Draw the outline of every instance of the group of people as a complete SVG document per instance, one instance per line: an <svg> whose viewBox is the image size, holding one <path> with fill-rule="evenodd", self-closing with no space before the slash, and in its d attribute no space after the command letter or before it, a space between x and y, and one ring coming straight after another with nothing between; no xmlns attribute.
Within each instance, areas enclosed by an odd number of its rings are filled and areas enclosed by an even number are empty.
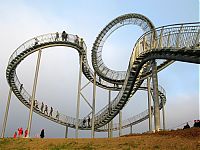
<svg viewBox="0 0 200 150"><path fill-rule="evenodd" d="M200 120L194 120L194 124L193 127L200 127ZM187 121L187 123L183 128L183 129L187 129L191 127L190 126Z"/></svg>
<svg viewBox="0 0 200 150"><path fill-rule="evenodd" d="M80 44L81 47L83 47L83 42L84 44L83 38L79 38L78 35L75 35L74 43L75 42L78 46ZM66 31L63 31L61 35L62 41L67 41L68 39L68 33L67 35ZM55 41L59 41L59 39L60 37L58 32L56 32Z"/></svg>
<svg viewBox="0 0 200 150"><path fill-rule="evenodd" d="M86 123L87 121L88 122L88 127L90 127L90 117L89 115L87 120L86 122L86 119L85 117L83 120L83 127L86 127Z"/></svg>
<svg viewBox="0 0 200 150"><path fill-rule="evenodd" d="M74 36L77 37L75 39L75 43L81 47L83 48L83 42L84 44L83 38L80 38L80 41L78 35Z"/></svg>
<svg viewBox="0 0 200 150"><path fill-rule="evenodd" d="M78 35L76 35L74 41L75 43L79 45L81 47L83 47L83 42L84 44L83 38L79 38ZM68 33L67 35L66 31L63 31L61 35L62 41L65 41L65 43L68 39ZM55 35L55 41L59 41L60 36L58 32L56 32ZM37 37L35 37L34 40L34 46L38 45L39 43L39 41ZM80 42L80 45L79 44Z"/></svg>
<svg viewBox="0 0 200 150"><path fill-rule="evenodd" d="M50 110L48 114L48 107L46 104L45 106L43 102L42 102L40 110L41 112L51 117L53 116L53 107L50 107ZM58 111L56 111L56 117L55 115L56 119L58 119L59 121L59 117L60 115Z"/></svg>
<svg viewBox="0 0 200 150"><path fill-rule="evenodd" d="M39 109L39 105L37 100L34 100L33 102L33 106L35 109ZM30 96L29 103L31 106L32 101L31 97Z"/></svg>
<svg viewBox="0 0 200 150"><path fill-rule="evenodd" d="M67 31L63 31L61 35L62 41L67 41L68 35L66 32ZM58 32L56 32L55 41L59 41L59 39L60 37Z"/></svg>
<svg viewBox="0 0 200 150"><path fill-rule="evenodd" d="M43 113L49 116L50 117L54 116L53 115L53 111L54 111L53 107L50 107L50 111L49 112L48 107L45 103L45 106L43 102L42 102L40 107L39 109L39 104L37 100L34 100L33 105L35 109L39 110ZM60 114L57 110L56 112L56 116L55 114L56 119L60 120L59 119ZM31 97L29 100L29 104L31 105Z"/></svg>
<svg viewBox="0 0 200 150"><path fill-rule="evenodd" d="M194 126L192 127L200 127L200 120L194 120Z"/></svg>
<svg viewBox="0 0 200 150"><path fill-rule="evenodd" d="M14 132L13 138L18 138L16 137L23 138L21 137L27 138L28 136L28 129L25 130L24 135L23 137L23 128L21 127L22 128L18 128L18 133L16 132ZM45 137L44 130L45 129L42 129L40 134L40 138L44 138Z"/></svg>
<svg viewBox="0 0 200 150"><path fill-rule="evenodd" d="M24 135L23 137L23 128L21 127L19 128L18 128L17 132L15 131L13 136L14 138L21 137L19 138L24 137L26 138L28 134L28 129L25 130Z"/></svg>

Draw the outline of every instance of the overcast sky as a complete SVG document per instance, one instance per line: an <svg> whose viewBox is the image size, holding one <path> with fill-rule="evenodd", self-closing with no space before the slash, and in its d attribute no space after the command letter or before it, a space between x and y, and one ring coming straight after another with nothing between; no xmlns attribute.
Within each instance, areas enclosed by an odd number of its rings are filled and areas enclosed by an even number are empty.
<svg viewBox="0 0 200 150"><path fill-rule="evenodd" d="M2 124L9 88L6 79L5 72L9 58L14 50L26 41L36 36L48 33L65 31L71 34L76 34L83 38L87 46L88 60L91 67L91 49L97 35L111 20L121 15L129 13L139 13L144 15L150 19L156 27L170 24L186 22L195 22L199 21L199 2L196 0L169 0L165 1L155 0L130 1L102 0L81 0L67 1L61 0L57 1L49 0L36 0L32 1L28 0L20 0L16 1L6 0L0 0L0 71L0 132L2 129ZM64 114L75 117L76 115L76 104L79 64L79 59L77 51L71 48L59 47L43 49L36 98L59 110ZM176 62L158 74L159 79L159 83L165 90L167 95L166 112L166 128L170 129L178 127L181 124L195 119L199 119L199 92L199 65L179 62ZM107 40L103 49L103 59L106 65L112 69L121 70L126 70L131 52L135 42L142 34L141 29L136 26L130 25L121 28L112 34ZM14 131L19 127L26 128L29 115L28 109L13 94L11 101L5 137L13 136ZM47 137L56 137L63 138L65 134L65 127L34 114L33 116L31 136L33 137L38 134L43 127ZM17 73L20 80L24 86L30 93L32 89L33 80L37 54L35 53L26 58L17 68ZM122 112L125 119L135 115L147 109L147 93L144 91L138 91L131 99ZM108 103L108 91L97 88L97 96L96 111L99 110ZM146 132L148 129L148 120L147 120L133 127L134 132ZM81 99L80 117L87 115L90 110L89 106ZM89 85L83 92L86 97L92 102L92 85ZM90 132L84 131L80 131L80 137L90 137ZM75 129L69 129L69 137L75 137ZM107 133L96 133L96 137L106 137ZM125 129L122 134L127 134L130 129ZM83 77L83 85L88 81ZM116 96L116 92L112 92L112 97ZM118 123L118 115L114 120ZM113 135L118 136L117 131Z"/></svg>

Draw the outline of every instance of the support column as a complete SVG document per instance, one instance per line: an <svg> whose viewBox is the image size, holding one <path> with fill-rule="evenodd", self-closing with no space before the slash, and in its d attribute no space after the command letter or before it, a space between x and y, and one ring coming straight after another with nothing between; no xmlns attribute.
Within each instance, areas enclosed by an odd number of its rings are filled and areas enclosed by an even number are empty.
<svg viewBox="0 0 200 150"><path fill-rule="evenodd" d="M110 122L110 138L114 137L113 136L113 118ZM111 91L109 89L109 101L110 105L109 103L110 107L110 113L111 111Z"/></svg>
<svg viewBox="0 0 200 150"><path fill-rule="evenodd" d="M30 137L31 128L32 120L33 109L34 103L36 92L36 90L38 78L40 63L42 50L39 50L38 55L37 61L35 74L33 87L31 99L31 105L29 115L28 126L27 128L28 132L27 136L28 135L27 137Z"/></svg>
<svg viewBox="0 0 200 150"><path fill-rule="evenodd" d="M68 135L68 126L66 126L65 137L66 139Z"/></svg>
<svg viewBox="0 0 200 150"><path fill-rule="evenodd" d="M92 112L92 124L91 137L94 138L95 134L94 128L95 118L95 110L96 96L96 72L94 72L94 76L93 89L93 97Z"/></svg>
<svg viewBox="0 0 200 150"><path fill-rule="evenodd" d="M77 106L76 110L77 108L76 113L76 125L75 123L76 128L76 132L75 137L78 138L78 131L79 119L80 105L80 96L81 92L80 94L81 90L81 85L82 71L82 55L81 54L80 59L79 63L80 62L79 74L78 89L77 102Z"/></svg>
<svg viewBox="0 0 200 150"><path fill-rule="evenodd" d="M111 125L109 121L108 126L108 138L110 138L110 131Z"/></svg>
<svg viewBox="0 0 200 150"><path fill-rule="evenodd" d="M160 117L159 102L158 89L158 85L157 70L157 65L155 60L153 60L152 63L152 77L153 87L153 91L154 107L154 117L155 131L159 131L160 127Z"/></svg>
<svg viewBox="0 0 200 150"><path fill-rule="evenodd" d="M109 96L108 100L109 110L109 115L111 111L111 91L109 89ZM111 136L111 120L108 124L108 138L112 137Z"/></svg>
<svg viewBox="0 0 200 150"><path fill-rule="evenodd" d="M134 125L131 125L130 128L130 134L133 134L133 130L132 126Z"/></svg>
<svg viewBox="0 0 200 150"><path fill-rule="evenodd" d="M122 111L120 109L119 116L119 138L122 134Z"/></svg>
<svg viewBox="0 0 200 150"><path fill-rule="evenodd" d="M110 123L108 123L108 138L110 138Z"/></svg>
<svg viewBox="0 0 200 150"><path fill-rule="evenodd" d="M1 138L4 138L5 132L7 121L9 109L10 103L12 93L12 89L11 86L9 92L8 96L6 108L4 116L3 126L2 127L2 131Z"/></svg>
<svg viewBox="0 0 200 150"><path fill-rule="evenodd" d="M163 121L163 130L167 129L165 127L165 108L163 100L162 102L163 108L162 109Z"/></svg>
<svg viewBox="0 0 200 150"><path fill-rule="evenodd" d="M149 132L153 131L152 130L152 117L151 104L151 92L150 81L150 77L148 77L147 80L148 96L148 106L149 120Z"/></svg>
<svg viewBox="0 0 200 150"><path fill-rule="evenodd" d="M111 125L110 136L112 139L113 135L113 120L111 120L111 124L110 127Z"/></svg>

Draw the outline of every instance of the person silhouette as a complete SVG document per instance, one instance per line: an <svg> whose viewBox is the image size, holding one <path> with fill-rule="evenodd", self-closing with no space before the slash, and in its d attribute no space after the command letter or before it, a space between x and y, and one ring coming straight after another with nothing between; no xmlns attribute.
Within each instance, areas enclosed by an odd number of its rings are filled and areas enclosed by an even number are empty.
<svg viewBox="0 0 200 150"><path fill-rule="evenodd" d="M40 135L41 138L44 138L45 137L44 133L44 129L42 129Z"/></svg>
<svg viewBox="0 0 200 150"><path fill-rule="evenodd" d="M25 132L24 137L26 138L28 134L28 129L26 129Z"/></svg>
<svg viewBox="0 0 200 150"><path fill-rule="evenodd" d="M34 38L35 42L35 44L36 46L39 42L40 41L36 38Z"/></svg>
<svg viewBox="0 0 200 150"><path fill-rule="evenodd" d="M64 31L63 30L61 37L62 35L62 41L67 41L68 34Z"/></svg>
<svg viewBox="0 0 200 150"><path fill-rule="evenodd" d="M188 125L188 121L187 123L184 127L183 129L187 129L190 128L189 123Z"/></svg>
<svg viewBox="0 0 200 150"><path fill-rule="evenodd" d="M86 127L85 122L86 124L86 119L84 117L83 122L83 127Z"/></svg>
<svg viewBox="0 0 200 150"><path fill-rule="evenodd" d="M84 42L82 37L80 40L80 45L83 49L83 44Z"/></svg>
<svg viewBox="0 0 200 150"><path fill-rule="evenodd" d="M53 110L53 108L51 106L49 116L52 116Z"/></svg>
<svg viewBox="0 0 200 150"><path fill-rule="evenodd" d="M13 138L16 138L17 136L17 132L14 132Z"/></svg>
<svg viewBox="0 0 200 150"><path fill-rule="evenodd" d="M57 120L59 120L59 112L57 110L56 115Z"/></svg>
<svg viewBox="0 0 200 150"><path fill-rule="evenodd" d="M42 101L41 108L42 113L43 113L44 103Z"/></svg>
<svg viewBox="0 0 200 150"><path fill-rule="evenodd" d="M75 39L74 41L78 46L79 44L79 39L78 35L75 35Z"/></svg>
<svg viewBox="0 0 200 150"><path fill-rule="evenodd" d="M20 87L20 93L21 93L23 86L23 84L21 84Z"/></svg>
<svg viewBox="0 0 200 150"><path fill-rule="evenodd" d="M46 104L45 107L44 114L47 114L48 116L48 106Z"/></svg>
<svg viewBox="0 0 200 150"><path fill-rule="evenodd" d="M90 116L88 116L88 127L90 127Z"/></svg>
<svg viewBox="0 0 200 150"><path fill-rule="evenodd" d="M58 41L59 37L59 33L57 31L56 34L55 41Z"/></svg>

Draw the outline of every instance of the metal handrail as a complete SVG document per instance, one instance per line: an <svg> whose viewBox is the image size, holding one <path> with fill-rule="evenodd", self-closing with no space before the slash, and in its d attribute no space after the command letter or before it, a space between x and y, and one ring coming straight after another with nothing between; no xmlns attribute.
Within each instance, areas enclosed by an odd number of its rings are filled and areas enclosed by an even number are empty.
<svg viewBox="0 0 200 150"><path fill-rule="evenodd" d="M187 29L186 35L192 36L192 37L195 36L195 38L199 38L194 35L197 34L198 34L200 30L200 23L195 23L196 26L191 26L193 24L189 23L190 24L185 23L187 24L178 24L179 26L179 28L177 26L177 24L175 24L176 27L174 29L172 25L170 26L172 28L166 28L167 29L166 30L170 30L169 34L170 33L168 38L172 41L176 41L172 43L168 43L168 47L173 48L171 47L178 48L179 48L186 47L186 45L181 41L180 41L181 37L184 37L184 29ZM161 40L156 37L152 38L147 38L145 39L150 39L149 44L150 45L154 45L151 47L150 46L146 49L143 49L143 45L139 43L143 42L144 37L153 37L155 34L156 31L158 36L162 29L164 32L165 30L165 27L167 27L170 27L168 26L158 28L154 31L150 31L142 35L137 41L134 47L134 49L130 58L129 65L127 73L128 74L134 64L135 61L138 56L148 50L151 50L159 48L155 43ZM119 102L120 98L119 93L116 98L111 102L112 104L112 108L114 109L117 105ZM105 113L109 111L108 109L108 106L106 106L98 112L96 116L100 114L107 114ZM189 42L191 43L187 43L187 48L188 47L195 46L193 42L194 41L197 39L189 38L194 40ZM179 35L177 34L178 32L180 36L178 41L183 43L179 43L178 47L177 46L176 42L178 40L177 36ZM124 82L123 88L122 86L122 91L118 92L120 93L124 92L123 89L124 89L126 85ZM165 40L169 41L165 37L163 41L162 39L162 44ZM188 32L189 29L192 29L192 32ZM125 82L128 80L128 78L127 78L126 77ZM180 30L181 28L182 32L180 32ZM178 31L176 32L172 33L174 32L172 31ZM166 35L160 37L162 37L162 38ZM191 25L190 26L186 26L189 25Z"/></svg>
<svg viewBox="0 0 200 150"><path fill-rule="evenodd" d="M100 69L100 68L93 66L97 73L98 74L102 76L107 80L110 82L118 84L123 84L123 81L125 78L126 74L126 72L124 71L116 71L108 68L103 62L102 57L100 57L97 59L95 54L102 50L103 45L106 40L111 34L112 33L119 28L125 25L127 25L131 24L141 26L141 27L145 32L149 30L154 29L154 27L152 23L149 19L144 16L140 14L126 14L121 16L120 16L113 20L101 31L96 39L94 45L93 43L92 55L93 64L98 64L99 61L102 61L103 65L104 66L102 67L107 69L110 75L105 75ZM147 26L144 29L143 25ZM113 80L117 80L118 81L117 83ZM119 78L114 78L114 77L118 77ZM94 56L95 58L94 60L93 58ZM118 82L121 81L122 81L122 82ZM101 56L101 53L100 54Z"/></svg>
<svg viewBox="0 0 200 150"><path fill-rule="evenodd" d="M172 25L168 26L161 27L143 34L137 41L134 47L134 49L131 55L129 65L124 82L123 87L122 85L121 90L111 103L111 110L115 112L119 112L119 108L117 107L122 100L122 96L126 95L126 92L130 92L134 93L139 88L140 84L136 85L131 89L127 86L132 70L135 65L136 60L142 55L147 52L152 51L163 48L163 47L180 49L184 47L196 47L199 43L199 36L200 28L199 23L195 23L195 25L191 24L179 24L177 27L177 23L174 27ZM33 38L27 41L16 49L11 56L9 60L9 64L7 64L12 66L12 63L18 64L14 61L16 61L18 56L19 56L25 51L29 49L34 49L35 46L44 44L52 42L55 42L56 33L44 34L46 35L37 36L38 42L39 43L35 44L36 40ZM31 96L24 88L20 89L21 84L15 72L13 74L13 79L15 83L16 89L20 94L22 96L22 100L28 102ZM109 112L109 107L107 104L105 107L95 114L95 125L97 125L110 115ZM59 121L73 125L75 125L75 118L68 116L59 113ZM71 42L71 44L77 44L75 42L76 36L68 34L68 42ZM142 68L139 74L141 75L137 77L139 79L135 81L139 83L140 76L145 73L150 70ZM82 55L86 55L86 51L87 47L83 42L83 50L79 52ZM92 71L87 62L85 58L86 69L87 67L89 72L92 78L93 76ZM159 87L159 91L161 88L161 93L165 94L164 89ZM38 107L41 108L42 103L38 101ZM52 116L55 116L56 109L52 112ZM81 125L82 119L79 119L79 125ZM37 107L34 107L34 110L38 112ZM27 103L26 106L28 107L30 104ZM61 33L58 34L61 35Z"/></svg>

